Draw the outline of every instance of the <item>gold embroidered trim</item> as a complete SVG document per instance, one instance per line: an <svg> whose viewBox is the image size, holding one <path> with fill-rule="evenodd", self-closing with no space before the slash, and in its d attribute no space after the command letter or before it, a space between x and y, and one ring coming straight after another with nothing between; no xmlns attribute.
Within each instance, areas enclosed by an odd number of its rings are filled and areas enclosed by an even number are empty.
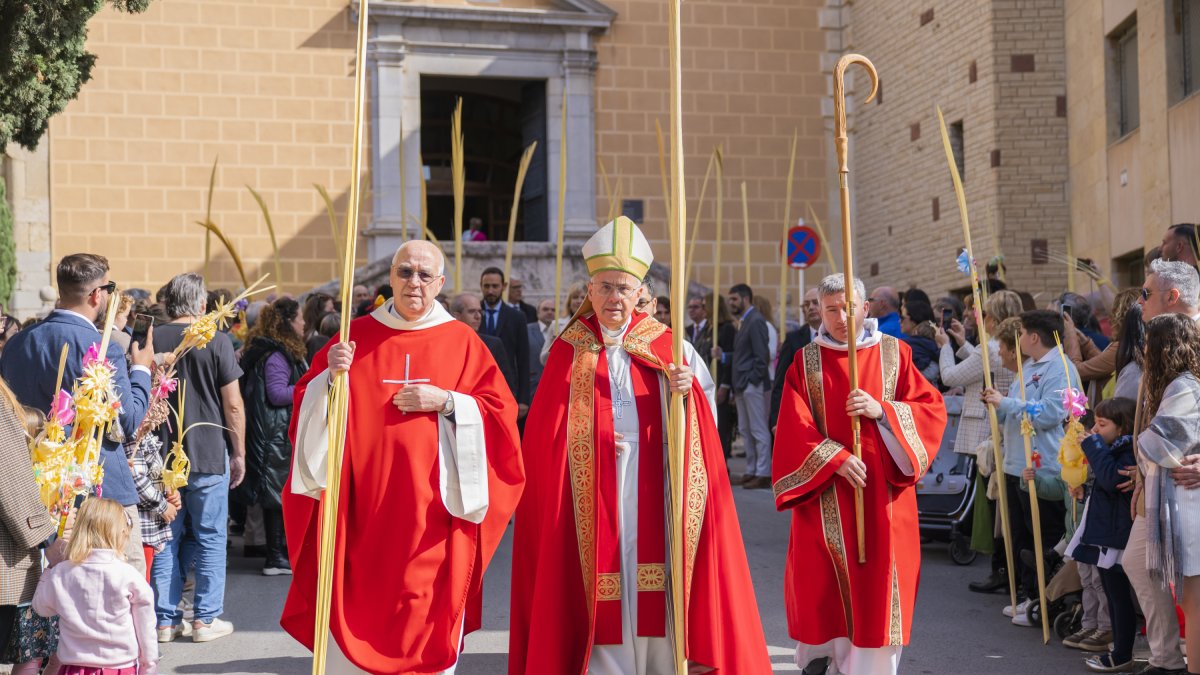
<svg viewBox="0 0 1200 675"><path fill-rule="evenodd" d="M890 401L894 400L898 381L899 357L898 340L891 336L883 336L881 343L881 355L883 379L883 400Z"/></svg>
<svg viewBox="0 0 1200 675"><path fill-rule="evenodd" d="M778 498L781 494L807 483L840 451L844 449L844 446L830 439L825 439L812 450L798 469L777 481L773 487L774 496Z"/></svg>
<svg viewBox="0 0 1200 675"><path fill-rule="evenodd" d="M893 401L891 403L898 419L902 434L915 455L917 460L916 475L920 476L924 474L928 467L929 460L927 452L917 430L914 417L909 404Z"/></svg>
<svg viewBox="0 0 1200 675"><path fill-rule="evenodd" d="M661 366L658 357L654 355L650 348L651 343L667 332L667 327L657 321L646 319L638 323L625 337L622 346L629 353L640 357L657 366Z"/></svg>
<svg viewBox="0 0 1200 675"><path fill-rule="evenodd" d="M589 602L599 590L593 588L595 557L595 500L593 429L595 382L595 372L599 357L598 341L593 333L582 323L575 322L560 337L575 348L571 374L567 421L567 449L573 497L576 528L583 581L590 614L594 613L594 603ZM617 590L619 598L619 574Z"/></svg>
<svg viewBox="0 0 1200 675"><path fill-rule="evenodd" d="M853 642L854 634L852 599L845 546L836 490L832 485L820 495L822 523L826 547L832 561L837 579L847 628L847 635Z"/></svg>
<svg viewBox="0 0 1200 675"><path fill-rule="evenodd" d="M891 573L892 577L889 631L889 646L903 646L903 638L901 608L901 603L896 565L893 559Z"/></svg>
<svg viewBox="0 0 1200 675"><path fill-rule="evenodd" d="M621 577L620 573L603 573L598 575L597 594L597 601L609 601L620 600L622 595L621 588Z"/></svg>
<svg viewBox="0 0 1200 675"><path fill-rule="evenodd" d="M827 436L825 414L825 404L823 394L823 384L820 346L816 343L811 343L803 349L803 357L805 377L809 403L814 420L818 430L822 435Z"/></svg>
<svg viewBox="0 0 1200 675"><path fill-rule="evenodd" d="M687 403L688 429L688 454L686 466L685 511L685 597L689 605L696 557L705 513L708 488L708 480L703 455L695 400L689 397Z"/></svg>
<svg viewBox="0 0 1200 675"><path fill-rule="evenodd" d="M666 569L664 564L658 563L654 564L639 564L637 567L637 591L665 591L666 587Z"/></svg>

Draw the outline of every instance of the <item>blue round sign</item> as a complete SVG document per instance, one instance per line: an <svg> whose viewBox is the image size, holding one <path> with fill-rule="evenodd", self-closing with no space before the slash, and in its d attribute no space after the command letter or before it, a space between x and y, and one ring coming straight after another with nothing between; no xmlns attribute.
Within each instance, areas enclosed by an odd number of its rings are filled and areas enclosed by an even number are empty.
<svg viewBox="0 0 1200 675"><path fill-rule="evenodd" d="M816 232L810 227L802 225L790 228L787 237L787 259L790 267L796 269L803 269L812 265L820 255L820 241Z"/></svg>

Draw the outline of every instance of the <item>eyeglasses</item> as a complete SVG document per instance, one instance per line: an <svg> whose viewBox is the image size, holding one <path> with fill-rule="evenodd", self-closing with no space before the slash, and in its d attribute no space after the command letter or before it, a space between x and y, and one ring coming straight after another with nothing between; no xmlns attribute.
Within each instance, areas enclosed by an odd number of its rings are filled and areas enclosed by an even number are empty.
<svg viewBox="0 0 1200 675"><path fill-rule="evenodd" d="M1153 290L1143 287L1140 291L1140 296L1143 301L1147 301L1154 292Z"/></svg>
<svg viewBox="0 0 1200 675"><path fill-rule="evenodd" d="M442 275L434 275L424 271L415 270L409 267L396 267L395 270L399 278L404 281L411 283L415 276L422 285L427 285L438 279Z"/></svg>
<svg viewBox="0 0 1200 675"><path fill-rule="evenodd" d="M605 282L600 282L597 287L603 297L610 297L614 296L622 300L629 298L634 293L641 289L641 284L635 286L623 285L615 285ZM645 305L639 304L638 309Z"/></svg>
<svg viewBox="0 0 1200 675"><path fill-rule="evenodd" d="M117 289L117 284L115 281L111 281L106 284L96 287L93 291L98 291L102 290L109 294L114 293Z"/></svg>

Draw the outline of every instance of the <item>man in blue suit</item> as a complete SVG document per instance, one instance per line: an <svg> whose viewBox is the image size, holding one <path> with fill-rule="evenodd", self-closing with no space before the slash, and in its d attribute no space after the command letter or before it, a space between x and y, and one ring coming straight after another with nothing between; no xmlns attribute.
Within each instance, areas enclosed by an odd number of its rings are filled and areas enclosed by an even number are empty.
<svg viewBox="0 0 1200 675"><path fill-rule="evenodd" d="M55 310L44 320L12 337L0 355L0 374L24 406L48 413L54 395L60 386L55 380L63 344L70 346L62 385L68 389L82 373L82 359L89 347L100 344L102 336L95 324L107 308L111 294L116 292L116 283L109 280L109 264L104 257L91 254L73 254L63 258L57 266L58 299ZM101 489L103 496L120 502L134 522L126 551L128 562L145 574L137 507L139 499L122 445L116 438L133 436L147 412L151 382L150 368L154 355L152 335L148 333L145 347L131 346L132 368L127 364L125 355L115 341L108 345L107 358L115 369L115 388L121 403L118 424L104 441L100 458L104 473Z"/></svg>

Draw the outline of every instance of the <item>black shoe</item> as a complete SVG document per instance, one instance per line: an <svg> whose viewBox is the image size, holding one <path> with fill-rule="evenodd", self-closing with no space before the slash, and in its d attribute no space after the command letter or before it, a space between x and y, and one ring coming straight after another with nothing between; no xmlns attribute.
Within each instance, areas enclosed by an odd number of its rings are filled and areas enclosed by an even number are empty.
<svg viewBox="0 0 1200 675"><path fill-rule="evenodd" d="M971 582L968 585L969 591L988 594L1001 592L1008 593L1008 587L1007 572L1003 569L994 572L983 581Z"/></svg>
<svg viewBox="0 0 1200 675"><path fill-rule="evenodd" d="M267 554L267 547L264 545L245 545L243 552L244 557L251 558L256 557L265 558Z"/></svg>
<svg viewBox="0 0 1200 675"><path fill-rule="evenodd" d="M1136 670L1137 675L1187 675L1186 669L1167 669L1147 664L1145 667L1140 670Z"/></svg>
<svg viewBox="0 0 1200 675"><path fill-rule="evenodd" d="M831 662L830 657L823 657L823 658L812 660L802 671L803 675L825 675Z"/></svg>

